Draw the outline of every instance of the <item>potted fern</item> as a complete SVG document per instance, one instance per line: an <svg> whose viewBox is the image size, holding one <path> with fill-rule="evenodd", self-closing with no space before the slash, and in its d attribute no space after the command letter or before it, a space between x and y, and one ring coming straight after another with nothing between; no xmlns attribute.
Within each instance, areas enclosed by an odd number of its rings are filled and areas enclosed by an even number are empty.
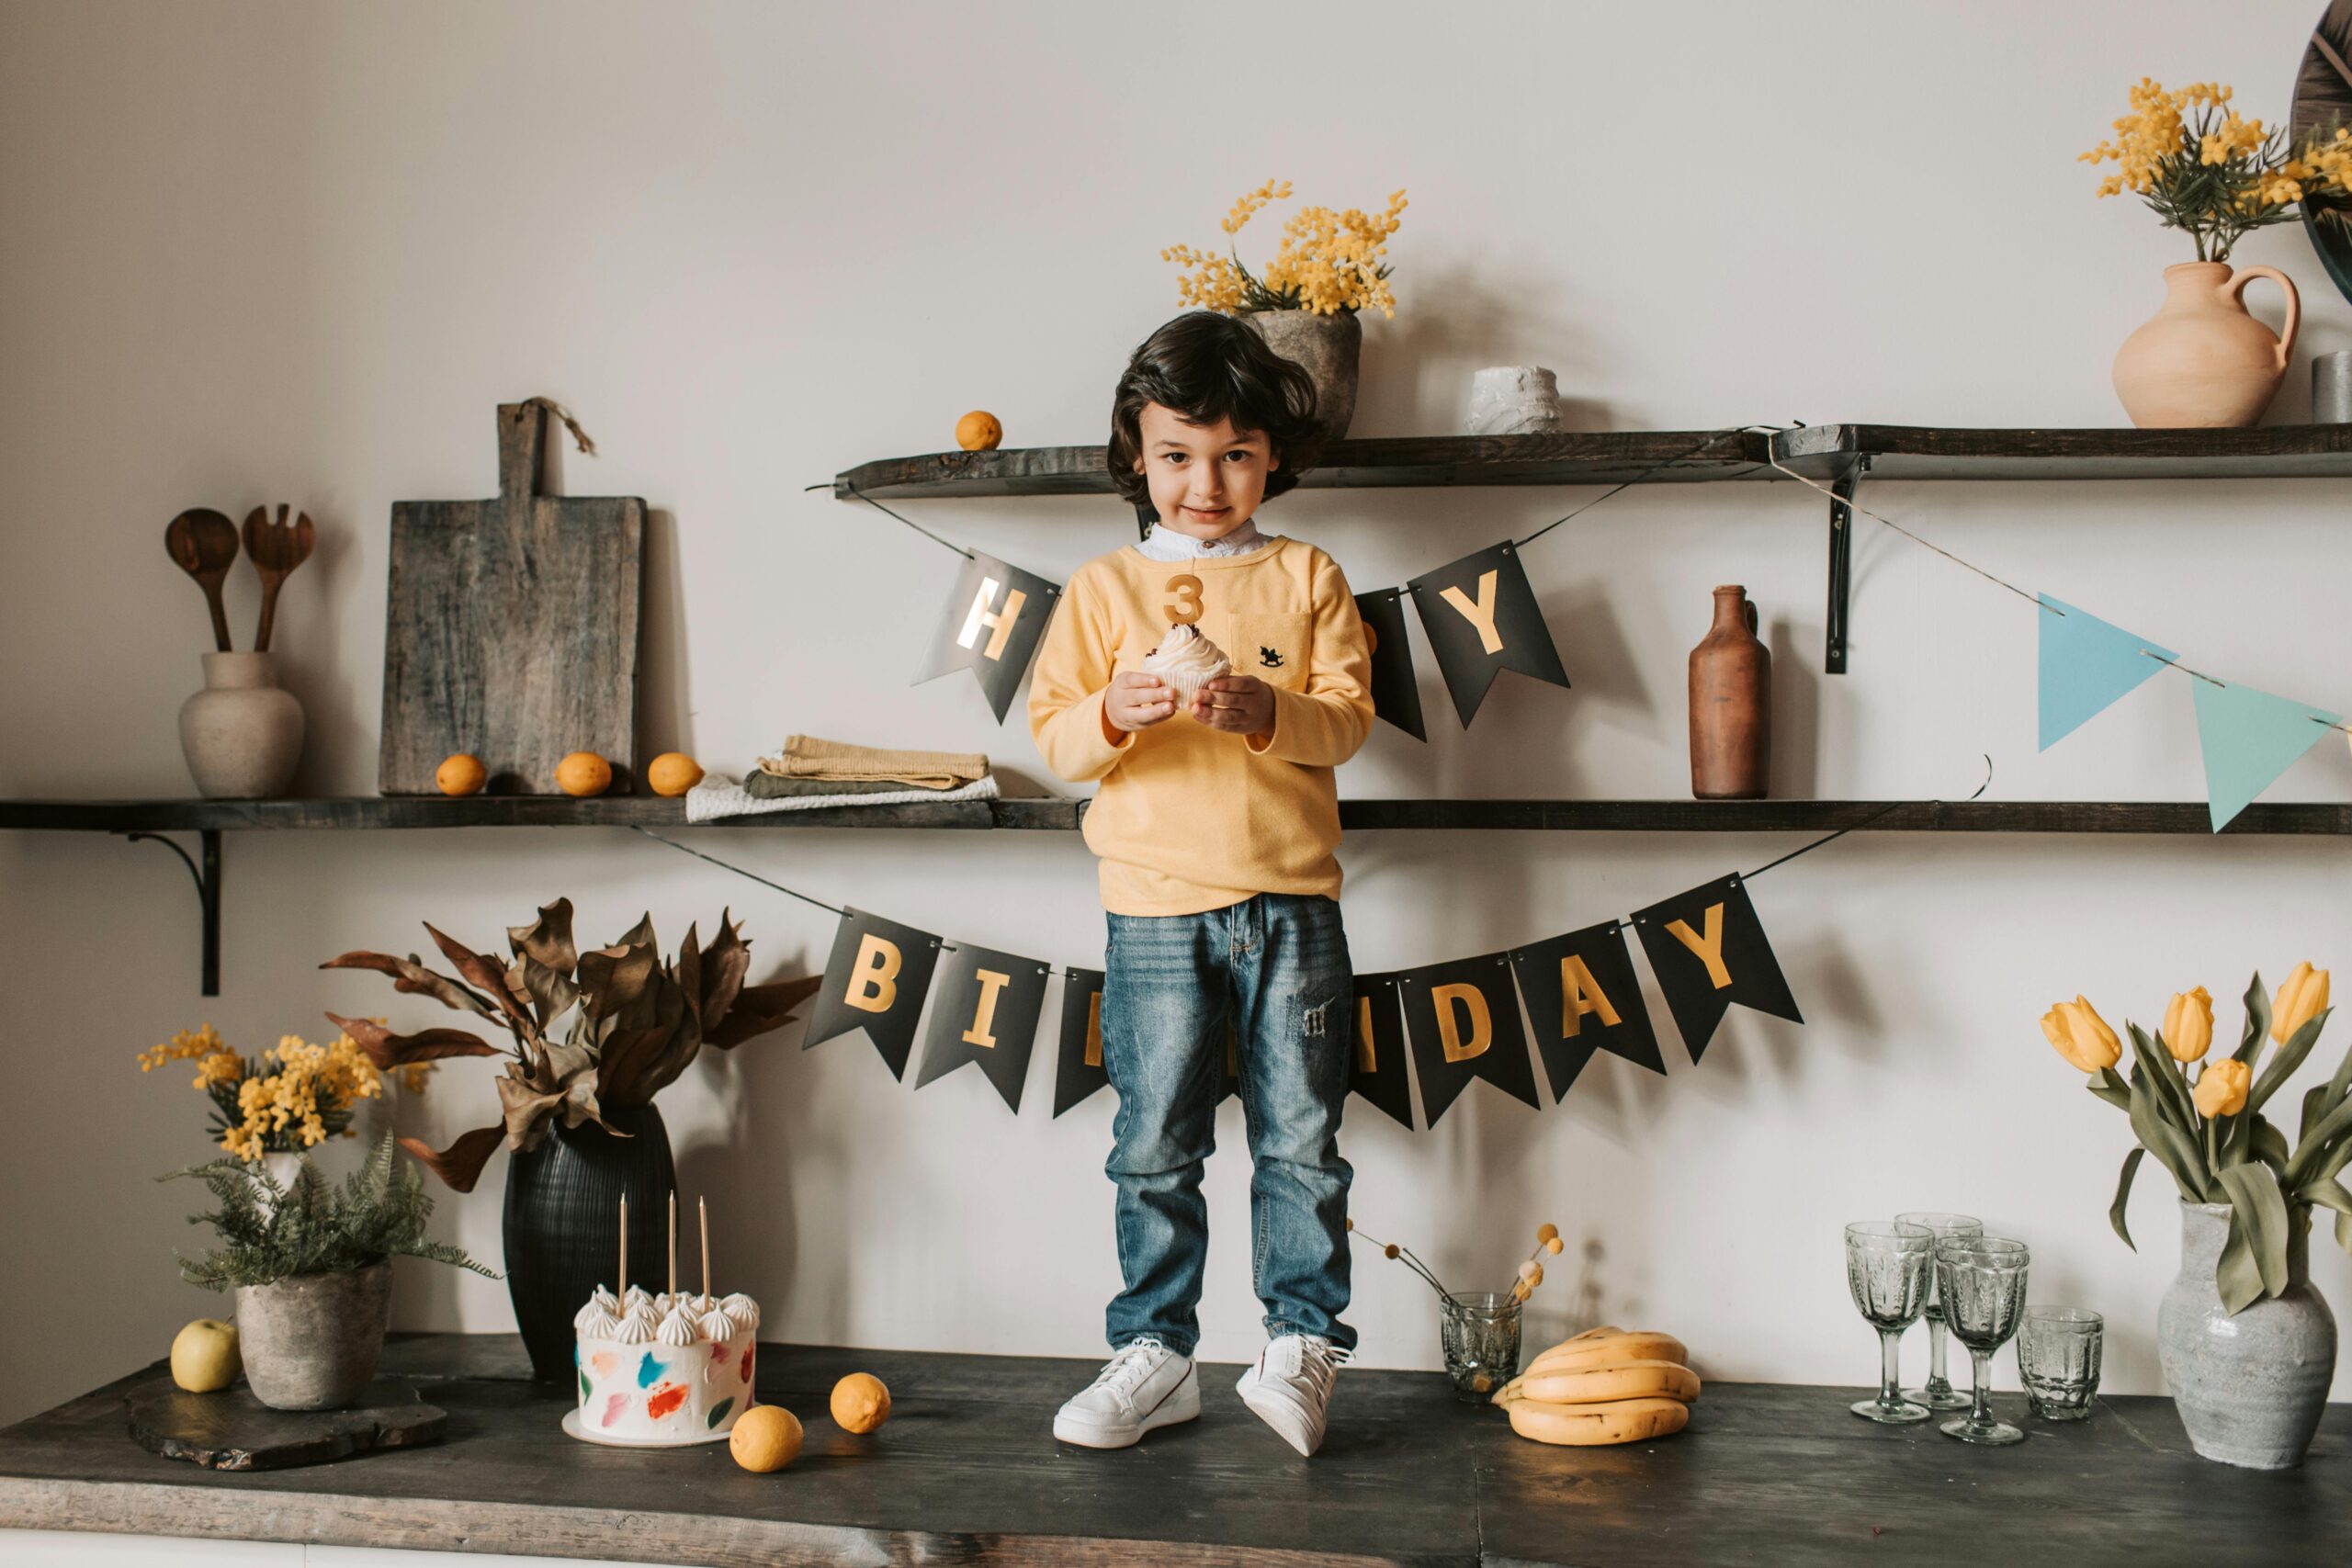
<svg viewBox="0 0 2352 1568"><path fill-rule="evenodd" d="M433 1206L416 1166L398 1160L394 1137L388 1133L366 1164L338 1186L330 1186L305 1155L289 1187L266 1169L228 1157L168 1174L202 1180L220 1207L188 1218L190 1224L211 1224L222 1245L198 1258L180 1257L182 1279L217 1292L232 1290L245 1374L256 1399L276 1409L335 1409L351 1404L374 1376L390 1320L392 1257L417 1257L498 1277L456 1247L424 1238Z"/></svg>

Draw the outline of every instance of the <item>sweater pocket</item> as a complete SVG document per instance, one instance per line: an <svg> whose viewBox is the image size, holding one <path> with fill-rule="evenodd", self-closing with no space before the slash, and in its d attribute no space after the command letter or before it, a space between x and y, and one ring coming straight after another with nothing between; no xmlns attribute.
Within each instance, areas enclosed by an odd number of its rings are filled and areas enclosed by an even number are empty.
<svg viewBox="0 0 2352 1568"><path fill-rule="evenodd" d="M1274 686L1295 692L1304 690L1310 654L1310 615L1301 612L1236 612L1231 617L1231 638L1226 649L1237 673L1251 674Z"/></svg>

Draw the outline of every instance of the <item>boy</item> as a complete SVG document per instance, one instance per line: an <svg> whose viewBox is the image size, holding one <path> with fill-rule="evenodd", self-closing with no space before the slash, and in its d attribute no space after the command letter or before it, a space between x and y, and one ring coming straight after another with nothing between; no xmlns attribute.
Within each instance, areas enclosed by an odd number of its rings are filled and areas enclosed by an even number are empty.
<svg viewBox="0 0 2352 1568"><path fill-rule="evenodd" d="M1323 1436L1334 1368L1353 1352L1355 1334L1338 1319L1351 1294L1345 1200L1352 1172L1335 1143L1350 1074L1352 975L1340 918L1335 767L1358 750L1373 723L1367 639L1342 572L1320 549L1256 529L1259 503L1294 486L1317 447L1313 381L1237 319L1200 311L1171 320L1136 350L1115 390L1108 466L1120 493L1159 513L1146 541L1088 562L1074 576L1037 653L1028 712L1046 763L1066 780L1102 782L1084 818L1109 924L1102 1015L1102 1063L1120 1099L1106 1172L1116 1184L1115 1230L1124 1285L1105 1314L1114 1358L1056 1416L1056 1438L1089 1447L1126 1447L1155 1427L1197 1417L1196 1314L1206 1248L1206 1209L1199 1189L1231 1037L1252 1158L1253 1273L1270 1342L1238 1386L1245 1403L1302 1454L1312 1455ZM1189 623L1227 653L1234 668L1180 704L1168 684L1136 668L1175 625Z"/></svg>

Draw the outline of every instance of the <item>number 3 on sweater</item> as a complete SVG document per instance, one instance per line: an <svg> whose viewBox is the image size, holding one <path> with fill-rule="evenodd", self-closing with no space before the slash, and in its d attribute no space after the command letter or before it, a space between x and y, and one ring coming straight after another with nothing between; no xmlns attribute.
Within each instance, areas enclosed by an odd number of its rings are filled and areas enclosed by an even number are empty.
<svg viewBox="0 0 2352 1568"><path fill-rule="evenodd" d="M1170 577L1165 583L1165 591L1176 597L1162 608L1172 624L1195 624L1203 615L1203 582L1195 574L1185 573Z"/></svg>

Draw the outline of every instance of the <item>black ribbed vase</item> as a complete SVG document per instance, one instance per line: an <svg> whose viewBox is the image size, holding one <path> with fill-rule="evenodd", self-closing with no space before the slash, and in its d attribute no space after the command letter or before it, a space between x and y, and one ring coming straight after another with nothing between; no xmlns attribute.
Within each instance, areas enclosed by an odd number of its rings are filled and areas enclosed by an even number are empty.
<svg viewBox="0 0 2352 1568"><path fill-rule="evenodd" d="M619 1137L589 1122L571 1130L557 1123L537 1149L510 1157L503 1213L504 1258L514 1311L537 1380L569 1383L574 1379L575 1315L599 1284L617 1291L618 1202L625 1193L629 1201L629 1264L632 1280L655 1292L665 1288L667 1203L676 1183L666 1126L655 1106L602 1111Z"/></svg>

